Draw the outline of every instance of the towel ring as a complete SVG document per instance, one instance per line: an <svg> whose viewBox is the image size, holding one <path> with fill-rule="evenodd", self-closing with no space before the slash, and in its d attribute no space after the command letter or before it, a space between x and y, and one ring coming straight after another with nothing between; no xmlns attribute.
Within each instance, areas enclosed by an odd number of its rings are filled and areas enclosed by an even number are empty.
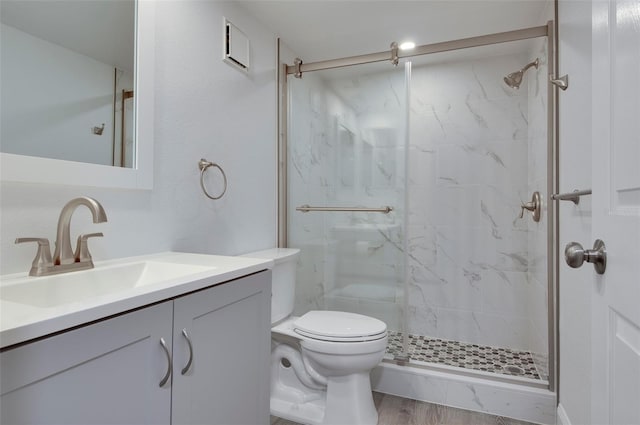
<svg viewBox="0 0 640 425"><path fill-rule="evenodd" d="M203 191L206 196L211 199L216 200L221 198L225 193L227 189L227 179L226 175L224 171L218 164L210 162L203 158L199 161L198 166L200 170L200 184ZM208 192L205 186L204 181L204 177L205 171L210 167L214 167L218 168L221 173L223 177L224 183L224 188L219 196L211 196Z"/></svg>

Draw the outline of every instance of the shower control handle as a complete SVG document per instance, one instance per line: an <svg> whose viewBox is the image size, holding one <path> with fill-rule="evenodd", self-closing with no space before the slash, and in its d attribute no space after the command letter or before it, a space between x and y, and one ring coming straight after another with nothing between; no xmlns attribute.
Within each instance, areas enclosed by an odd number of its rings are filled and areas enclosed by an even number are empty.
<svg viewBox="0 0 640 425"><path fill-rule="evenodd" d="M593 249L589 250L583 249L582 245L576 242L572 242L566 245L565 250L565 260L568 265L573 268L580 268L585 261L593 264L597 274L604 274L606 267L606 247L603 241L598 238L594 243Z"/></svg>
<svg viewBox="0 0 640 425"><path fill-rule="evenodd" d="M532 212L532 217L535 222L539 222L541 217L541 209L542 205L541 200L540 193L537 191L533 193L531 201L526 203L521 204L521 210L519 218L523 218L525 209Z"/></svg>

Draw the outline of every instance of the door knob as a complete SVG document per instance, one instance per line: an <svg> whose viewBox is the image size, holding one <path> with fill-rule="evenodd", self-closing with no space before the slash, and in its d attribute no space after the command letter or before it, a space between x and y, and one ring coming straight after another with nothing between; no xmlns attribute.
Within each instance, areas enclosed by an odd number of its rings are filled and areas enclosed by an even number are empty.
<svg viewBox="0 0 640 425"><path fill-rule="evenodd" d="M594 264L595 271L599 274L604 274L606 267L606 248L604 242L598 238L594 243L593 249L589 250L584 250L581 244L574 242L567 244L565 250L565 260L568 265L573 268L579 268L585 261Z"/></svg>

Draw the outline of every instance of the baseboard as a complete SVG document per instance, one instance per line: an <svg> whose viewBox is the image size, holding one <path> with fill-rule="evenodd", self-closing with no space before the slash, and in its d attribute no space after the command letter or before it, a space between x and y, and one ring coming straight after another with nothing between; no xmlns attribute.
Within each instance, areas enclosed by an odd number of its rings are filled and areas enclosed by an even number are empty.
<svg viewBox="0 0 640 425"><path fill-rule="evenodd" d="M557 409L557 425L571 425L571 422L563 406L559 402Z"/></svg>

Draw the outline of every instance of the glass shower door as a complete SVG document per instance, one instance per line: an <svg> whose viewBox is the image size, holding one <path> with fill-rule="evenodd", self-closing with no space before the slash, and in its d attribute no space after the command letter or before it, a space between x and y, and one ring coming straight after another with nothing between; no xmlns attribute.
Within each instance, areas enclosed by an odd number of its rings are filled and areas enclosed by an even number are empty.
<svg viewBox="0 0 640 425"><path fill-rule="evenodd" d="M290 77L288 81L288 246L302 249L298 263L295 314L299 315L311 310L337 310L363 314L385 321L390 330L402 331L406 271L405 246L407 119L406 71L402 67L394 68L385 62L303 74L302 80Z"/></svg>

